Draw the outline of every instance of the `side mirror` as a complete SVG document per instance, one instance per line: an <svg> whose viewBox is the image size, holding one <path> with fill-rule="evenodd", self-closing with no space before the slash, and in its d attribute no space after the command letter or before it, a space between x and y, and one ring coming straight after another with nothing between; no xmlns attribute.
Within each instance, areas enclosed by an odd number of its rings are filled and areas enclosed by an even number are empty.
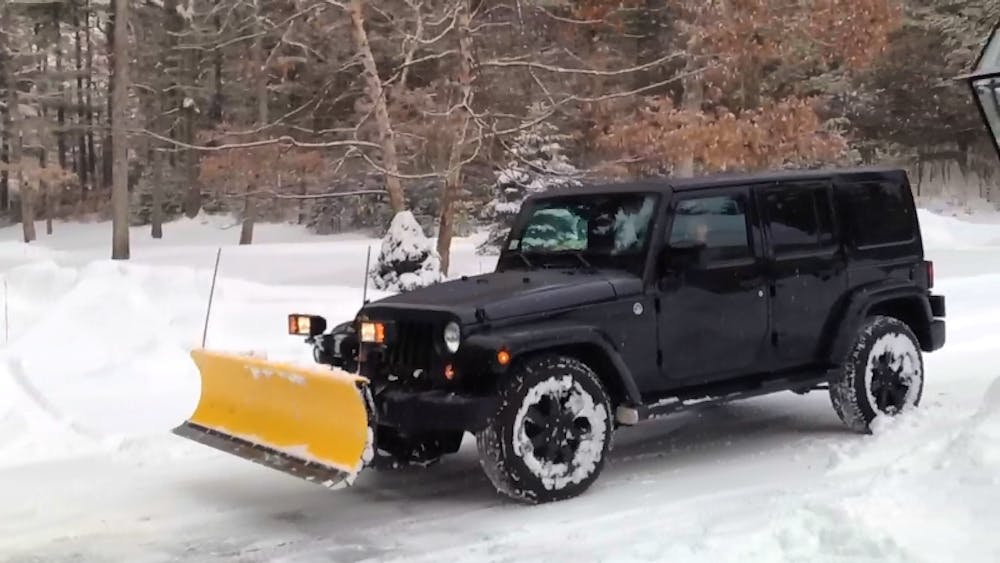
<svg viewBox="0 0 1000 563"><path fill-rule="evenodd" d="M681 240L664 247L661 252L660 261L660 270L662 275L673 274L700 268L702 264L706 246L705 242L690 240Z"/></svg>

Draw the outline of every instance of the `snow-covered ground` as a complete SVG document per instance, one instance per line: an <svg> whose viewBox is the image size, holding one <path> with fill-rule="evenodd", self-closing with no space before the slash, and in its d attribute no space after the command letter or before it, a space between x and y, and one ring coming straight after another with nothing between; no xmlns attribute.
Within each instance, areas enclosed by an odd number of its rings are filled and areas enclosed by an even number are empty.
<svg viewBox="0 0 1000 563"><path fill-rule="evenodd" d="M822 391L803 397L786 393L684 414L619 432L607 471L586 496L538 508L512 504L495 495L478 467L473 443L435 467L391 473L363 472L351 489L330 491L172 436L168 430L190 414L198 395L198 377L186 351L199 344L216 249L224 246L208 337L208 347L267 352L270 357L309 361L309 349L284 333L287 312L316 312L337 320L350 318L360 303L366 249L378 243L360 236L317 237L290 226L260 225L254 247L235 247L238 231L217 218L170 223L163 241L150 241L145 229L134 229L131 264L111 263L109 225L56 225L56 234L25 247L16 228L0 230L0 261L6 306L0 341L0 561L223 561L496 560L851 561L1000 561L1000 363L1000 215L970 221L921 212L929 258L936 260L937 290L948 296L948 345L926 359L927 386L921 411L880 425L872 437L844 430ZM453 274L491 270L494 261L474 255L474 240L456 240Z"/></svg>

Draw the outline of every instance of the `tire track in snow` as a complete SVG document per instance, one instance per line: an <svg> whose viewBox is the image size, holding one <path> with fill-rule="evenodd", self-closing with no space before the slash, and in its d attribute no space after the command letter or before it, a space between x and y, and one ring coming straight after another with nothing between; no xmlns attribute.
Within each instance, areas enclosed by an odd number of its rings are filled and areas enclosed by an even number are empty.
<svg viewBox="0 0 1000 563"><path fill-rule="evenodd" d="M100 436L81 425L71 418L64 415L34 386L26 375L21 360L17 358L7 359L6 365L12 380L17 387L34 406L54 421L71 430L80 436L94 440L99 440Z"/></svg>

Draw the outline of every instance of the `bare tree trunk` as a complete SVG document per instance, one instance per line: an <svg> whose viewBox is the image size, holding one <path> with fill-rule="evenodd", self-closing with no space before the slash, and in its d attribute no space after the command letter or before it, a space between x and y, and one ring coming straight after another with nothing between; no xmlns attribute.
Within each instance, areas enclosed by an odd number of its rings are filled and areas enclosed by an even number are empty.
<svg viewBox="0 0 1000 563"><path fill-rule="evenodd" d="M22 222L23 239L26 244L35 240L37 236L35 228L35 218L33 202L33 188L24 181L24 175L21 171L17 172Z"/></svg>
<svg viewBox="0 0 1000 563"><path fill-rule="evenodd" d="M10 163L9 146L9 138L10 131L9 122L5 120L2 137L0 137L0 162L4 165L0 171L0 210L5 212L9 210L10 197L9 196L9 176L8 167Z"/></svg>
<svg viewBox="0 0 1000 563"><path fill-rule="evenodd" d="M151 236L155 239L161 239L163 235L162 227L163 219L163 208L164 192L162 184L163 178L163 158L155 143L152 152L152 196L151 219Z"/></svg>
<svg viewBox="0 0 1000 563"><path fill-rule="evenodd" d="M352 25L352 33L358 53L361 58L364 70L363 74L366 86L366 93L374 107L374 115L382 149L382 164L385 169L385 180L391 206L395 214L405 210L405 200L402 186L399 176L399 162L397 154L394 133L392 129L382 84L364 24L364 0L351 0L349 9Z"/></svg>
<svg viewBox="0 0 1000 563"><path fill-rule="evenodd" d="M46 231L46 235L51 235L53 231L52 226L52 210L50 188L49 182L40 177L37 181L38 183L38 190L41 200L41 214L45 221ZM44 171L48 168L48 152L44 144L39 152L39 165L41 170Z"/></svg>
<svg viewBox="0 0 1000 563"><path fill-rule="evenodd" d="M185 215L190 218L194 218L200 212L202 203L201 189L197 181L197 151L188 149L184 153L184 163L185 179L187 186L183 205ZM183 117L183 132L182 139L186 143L192 146L195 142L195 108L189 104L186 93L181 100L181 110ZM194 76L197 71L194 50L187 50L183 56L185 72L190 83L194 83Z"/></svg>
<svg viewBox="0 0 1000 563"><path fill-rule="evenodd" d="M65 170L67 166L67 148L65 138L65 118L66 96L63 74L63 47L61 29L61 8L58 4L53 7L53 16L55 59L58 86L59 104L57 108L57 118L58 128L56 133L58 162L61 168Z"/></svg>
<svg viewBox="0 0 1000 563"><path fill-rule="evenodd" d="M26 244L36 240L34 207L31 187L25 181L25 175L22 169L23 165L21 160L22 148L22 131L18 95L18 89L14 86L14 69L12 63L5 68L8 97L7 109L9 118L9 160L14 171L13 175L17 180L17 184L20 202L23 239Z"/></svg>
<svg viewBox="0 0 1000 563"><path fill-rule="evenodd" d="M49 183L42 183L43 212L45 216L46 235L53 235L53 206L51 189Z"/></svg>
<svg viewBox="0 0 1000 563"><path fill-rule="evenodd" d="M297 224L301 225L306 223L306 203L305 198L301 198L298 203ZM300 180L298 194L304 197L307 193L307 187L304 180Z"/></svg>
<svg viewBox="0 0 1000 563"><path fill-rule="evenodd" d="M214 89L209 112L209 118L216 123L221 123L223 119L223 49L217 49L214 55L213 68L213 75ZM217 14L214 19L214 23L217 32L221 33L222 24L220 18ZM260 18L259 0L254 3L256 18Z"/></svg>
<svg viewBox="0 0 1000 563"><path fill-rule="evenodd" d="M255 0L254 4L255 28L258 34L252 46L252 53L255 75L255 92L257 107L258 126L262 127L266 125L268 120L267 73L265 67L263 48L263 28L261 21L260 0ZM240 245L252 244L255 217L256 213L256 197L250 194L256 189L261 189L260 174L255 174L256 186L247 186L247 194L245 202L243 222L241 232Z"/></svg>
<svg viewBox="0 0 1000 563"><path fill-rule="evenodd" d="M704 100L704 86L702 77L695 72L698 65L695 55L700 52L700 42L696 37L692 37L687 44L687 51L689 57L684 71L687 77L683 79L683 93L681 103L681 110L695 112L700 111ZM694 175L694 159L692 150L688 147L682 155L674 174L679 177L690 177Z"/></svg>
<svg viewBox="0 0 1000 563"><path fill-rule="evenodd" d="M75 69L77 73L76 83L77 93L77 123L81 128L86 121L86 116L84 94L83 66L81 28L81 23L79 15L79 5L74 10L74 49ZM77 141L77 173L80 179L81 197L86 192L89 182L86 136L81 129Z"/></svg>
<svg viewBox="0 0 1000 563"><path fill-rule="evenodd" d="M128 196L126 124L129 79L128 74L128 0L115 0L114 47L113 51L114 85L111 108L112 135L114 148L112 193L111 197L113 226L112 259L125 260L130 258L128 222Z"/></svg>
<svg viewBox="0 0 1000 563"><path fill-rule="evenodd" d="M10 148L12 143L16 142L11 123L9 110L0 110L0 126L2 130L0 137L0 182L0 211L9 211L10 195L10 169L11 159ZM0 85L9 90L10 78L13 74L13 68L8 68L8 64L12 64L11 59L10 48L7 43L8 36L4 33L0 33ZM0 5L0 31L7 29L9 5Z"/></svg>
<svg viewBox="0 0 1000 563"><path fill-rule="evenodd" d="M440 259L441 274L447 276L450 265L450 248L454 231L455 201L461 182L461 166L470 118L468 107L472 99L472 69L473 59L469 12L465 0L460 0L458 16L459 51L460 57L459 74L460 94L464 103L459 116L460 123L449 156L448 173L443 184L440 209L437 249Z"/></svg>
<svg viewBox="0 0 1000 563"><path fill-rule="evenodd" d="M247 187L247 194L245 198L244 219L241 228L241 232L239 244L244 245L252 244L254 224L254 216L256 213L256 202L255 198L251 193L254 187L248 184Z"/></svg>
<svg viewBox="0 0 1000 563"><path fill-rule="evenodd" d="M88 175L90 179L90 186L97 186L96 162L95 125L93 106L94 74L94 63L93 46L91 30L90 5L89 0L85 4L86 8L83 24L87 49L86 65L87 69L86 103L87 125L87 161Z"/></svg>
<svg viewBox="0 0 1000 563"><path fill-rule="evenodd" d="M116 88L117 69L113 69L109 73L106 109L106 115L109 127L105 134L102 149L102 162L101 167L102 187L114 189L113 185L114 167L114 149L113 116L117 109L114 105ZM109 60L113 60L117 51L115 43L118 37L118 8L113 8L114 12L108 20L106 32L107 42L106 48ZM118 0L112 0L116 6ZM121 27L125 26L124 22Z"/></svg>

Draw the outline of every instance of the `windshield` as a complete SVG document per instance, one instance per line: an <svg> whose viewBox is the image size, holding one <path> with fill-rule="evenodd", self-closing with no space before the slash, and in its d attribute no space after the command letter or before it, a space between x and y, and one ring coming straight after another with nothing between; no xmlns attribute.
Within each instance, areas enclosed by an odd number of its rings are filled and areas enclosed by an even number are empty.
<svg viewBox="0 0 1000 563"><path fill-rule="evenodd" d="M520 254L530 267L547 267L558 261L558 265L577 264L585 266L622 267L641 266L658 197L654 194L625 193L621 194L585 194L540 200L527 204L506 248L505 255ZM516 266L518 262L511 260L508 264Z"/></svg>

